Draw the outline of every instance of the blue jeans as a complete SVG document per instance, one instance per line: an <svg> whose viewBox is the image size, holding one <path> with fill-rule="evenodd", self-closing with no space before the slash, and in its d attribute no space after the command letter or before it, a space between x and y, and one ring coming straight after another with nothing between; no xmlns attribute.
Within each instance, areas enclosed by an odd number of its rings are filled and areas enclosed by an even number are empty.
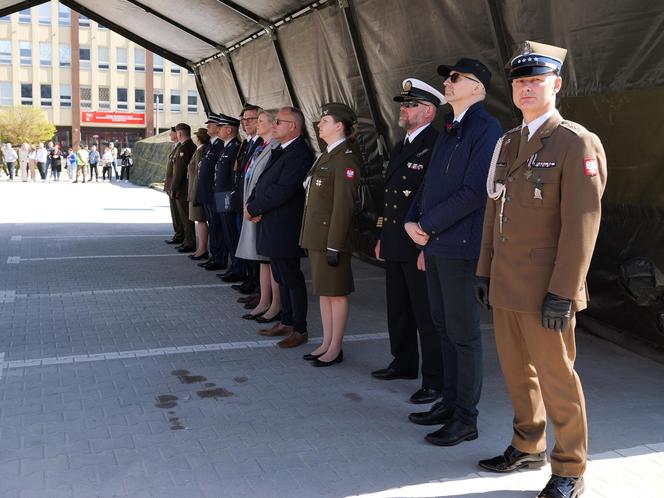
<svg viewBox="0 0 664 498"><path fill-rule="evenodd" d="M443 361L443 403L454 410L454 417L466 424L476 425L478 412L477 407L481 393L483 373L483 365L480 323L480 309L474 298L475 274L477 263L475 259L468 260L452 259L434 255L425 255L427 286L433 322L441 341Z"/></svg>
<svg viewBox="0 0 664 498"><path fill-rule="evenodd" d="M10 179L13 179L14 176L15 162L6 162L9 176Z"/></svg>

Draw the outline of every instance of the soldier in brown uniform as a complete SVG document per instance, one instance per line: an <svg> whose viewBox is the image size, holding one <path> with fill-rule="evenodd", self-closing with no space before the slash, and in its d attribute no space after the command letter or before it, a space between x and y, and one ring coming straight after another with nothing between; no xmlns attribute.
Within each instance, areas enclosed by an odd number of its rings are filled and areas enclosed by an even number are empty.
<svg viewBox="0 0 664 498"><path fill-rule="evenodd" d="M164 191L168 194L172 222L174 230L173 238L165 240L166 243L171 244L181 244L184 239L184 230L180 222L180 219L178 215L176 199L172 196L171 189L173 178L173 165L178 151L181 144L178 141L175 127L171 127L169 134L170 141L174 143L174 147L169 154L168 157L166 173L164 185Z"/></svg>
<svg viewBox="0 0 664 498"><path fill-rule="evenodd" d="M348 139L352 134L356 115L346 104L330 103L322 106L321 119L318 126L320 138L327 144L327 148L314 164L305 180L306 199L299 245L308 250L311 267L314 293L320 296L320 306L323 325L323 343L309 354L304 355L305 360L312 361L314 366L322 367L340 363L343 359L342 343L348 315L348 296L354 289L351 267L351 255L356 242L356 228L354 217L360 174L360 160L351 149Z"/></svg>
<svg viewBox="0 0 664 498"><path fill-rule="evenodd" d="M497 472L508 472L524 467L537 467L546 464L546 416L553 425L555 444L551 455L552 477L538 496L544 498L569 498L581 495L587 452L587 427L584 396L579 378L575 370L575 313L586 308L588 297L585 281L600 224L601 200L607 177L605 154L599 138L578 124L564 120L555 108L555 100L562 83L560 73L566 50L538 43L525 42L511 62L511 76L514 103L523 112L523 125L503 135L496 148L487 185L490 197L487 204L478 270L477 300L486 306L492 305L497 348L501 365L515 413L512 441L503 455L479 462L480 467Z"/></svg>

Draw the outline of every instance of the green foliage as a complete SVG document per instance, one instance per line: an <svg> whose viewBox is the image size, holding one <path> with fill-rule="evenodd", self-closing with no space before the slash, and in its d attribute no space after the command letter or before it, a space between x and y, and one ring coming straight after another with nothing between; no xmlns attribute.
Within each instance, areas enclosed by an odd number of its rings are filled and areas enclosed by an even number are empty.
<svg viewBox="0 0 664 498"><path fill-rule="evenodd" d="M13 107L0 111L0 140L3 142L10 142L14 145L17 146L23 143L34 144L40 142L46 142L52 139L56 131L55 125L47 120L45 113L37 108L21 106L22 107Z"/></svg>

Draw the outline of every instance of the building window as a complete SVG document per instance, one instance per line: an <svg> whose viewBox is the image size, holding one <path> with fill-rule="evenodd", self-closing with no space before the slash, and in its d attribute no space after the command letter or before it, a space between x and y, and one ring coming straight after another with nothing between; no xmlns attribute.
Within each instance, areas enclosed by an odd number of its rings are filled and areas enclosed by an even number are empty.
<svg viewBox="0 0 664 498"><path fill-rule="evenodd" d="M101 70L108 70L110 65L109 62L109 52L108 47L98 46L98 68Z"/></svg>
<svg viewBox="0 0 664 498"><path fill-rule="evenodd" d="M197 92L194 90L189 90L188 92L187 107L189 113L197 113L198 109L197 105L198 97Z"/></svg>
<svg viewBox="0 0 664 498"><path fill-rule="evenodd" d="M171 63L171 68L170 70L171 74L177 75L180 74L181 70L180 66L177 65L173 63Z"/></svg>
<svg viewBox="0 0 664 498"><path fill-rule="evenodd" d="M52 88L50 84L40 84L41 107L52 107Z"/></svg>
<svg viewBox="0 0 664 498"><path fill-rule="evenodd" d="M164 95L161 89L155 89L154 97L153 102L153 109L158 112L160 111L164 111Z"/></svg>
<svg viewBox="0 0 664 498"><path fill-rule="evenodd" d="M171 90L170 105L171 103L171 112L180 112L180 94L179 90Z"/></svg>
<svg viewBox="0 0 664 498"><path fill-rule="evenodd" d="M11 82L0 82L0 106L11 106L13 101L12 96L12 86Z"/></svg>
<svg viewBox="0 0 664 498"><path fill-rule="evenodd" d="M71 26L71 12L69 8L61 4L58 4L58 24L61 26Z"/></svg>
<svg viewBox="0 0 664 498"><path fill-rule="evenodd" d="M82 27L90 27L90 19L87 17L83 15L79 14L79 26Z"/></svg>
<svg viewBox="0 0 664 498"><path fill-rule="evenodd" d="M32 65L32 45L30 41L19 41L19 45L20 65Z"/></svg>
<svg viewBox="0 0 664 498"><path fill-rule="evenodd" d="M158 73L163 73L164 67L164 58L156 54L154 54L153 59L153 72Z"/></svg>
<svg viewBox="0 0 664 498"><path fill-rule="evenodd" d="M72 105L72 89L71 85L60 85L60 107L65 108L70 108Z"/></svg>
<svg viewBox="0 0 664 498"><path fill-rule="evenodd" d="M116 52L117 56L117 60L116 65L118 71L127 71L128 65L127 67L128 61L128 53L126 48L117 47L117 51Z"/></svg>
<svg viewBox="0 0 664 498"><path fill-rule="evenodd" d="M40 57L40 66L50 67L52 64L52 45L49 43L40 43L39 47Z"/></svg>
<svg viewBox="0 0 664 498"><path fill-rule="evenodd" d="M20 11L19 12L19 23L28 24L32 23L31 22L31 13L30 9L24 9Z"/></svg>
<svg viewBox="0 0 664 498"><path fill-rule="evenodd" d="M140 48L135 48L135 71L145 71L146 61L146 53L144 49Z"/></svg>
<svg viewBox="0 0 664 498"><path fill-rule="evenodd" d="M46 4L42 4L38 7L39 25L51 25L51 6L50 2L44 3Z"/></svg>
<svg viewBox="0 0 664 498"><path fill-rule="evenodd" d="M11 45L11 40L0 40L0 64L11 64L12 60Z"/></svg>
<svg viewBox="0 0 664 498"><path fill-rule="evenodd" d="M110 95L110 87L104 87L98 87L99 105L99 109L108 110L111 108Z"/></svg>
<svg viewBox="0 0 664 498"><path fill-rule="evenodd" d="M92 90L90 86L80 86L80 107L83 109L92 109Z"/></svg>
<svg viewBox="0 0 664 498"><path fill-rule="evenodd" d="M117 88L117 109L120 110L127 110L128 108L128 93L127 88Z"/></svg>
<svg viewBox="0 0 664 498"><path fill-rule="evenodd" d="M145 110L146 106L145 105L145 90L143 89L135 89L135 110L141 110L141 111Z"/></svg>
<svg viewBox="0 0 664 498"><path fill-rule="evenodd" d="M90 46L80 46L79 52L80 58L80 69L90 69L91 65L91 61Z"/></svg>
<svg viewBox="0 0 664 498"><path fill-rule="evenodd" d="M4 21L9 22L11 21L11 19L10 15L7 15L0 17L0 21Z"/></svg>
<svg viewBox="0 0 664 498"><path fill-rule="evenodd" d="M31 106L33 104L32 89L32 83L21 83L21 105Z"/></svg>
<svg viewBox="0 0 664 498"><path fill-rule="evenodd" d="M59 43L59 67L70 67L72 59L71 58L71 47L69 44Z"/></svg>

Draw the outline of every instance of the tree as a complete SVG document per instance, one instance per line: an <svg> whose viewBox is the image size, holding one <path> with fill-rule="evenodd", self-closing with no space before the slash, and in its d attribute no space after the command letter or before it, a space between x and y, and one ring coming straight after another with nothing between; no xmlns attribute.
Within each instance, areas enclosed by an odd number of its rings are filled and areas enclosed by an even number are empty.
<svg viewBox="0 0 664 498"><path fill-rule="evenodd" d="M5 110L0 111L0 137L3 142L9 142L15 145L23 143L33 144L40 142L45 142L52 139L56 131L54 124L48 121L44 112L37 108L27 107L22 106L20 107L11 107Z"/></svg>

